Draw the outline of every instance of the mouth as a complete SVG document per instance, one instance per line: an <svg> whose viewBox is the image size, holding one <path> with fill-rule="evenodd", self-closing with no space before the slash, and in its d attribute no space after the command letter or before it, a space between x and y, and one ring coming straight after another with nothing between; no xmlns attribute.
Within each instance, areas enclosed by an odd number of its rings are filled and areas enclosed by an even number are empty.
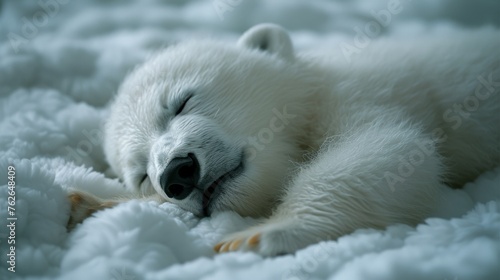
<svg viewBox="0 0 500 280"><path fill-rule="evenodd" d="M222 184L228 180L237 176L243 171L243 160L241 160L239 164L235 168L228 172L224 174L208 186L203 193L203 199L202 203L203 207L203 215L206 217L210 216L209 209L210 203L218 193L219 195L221 191L215 192L220 188Z"/></svg>

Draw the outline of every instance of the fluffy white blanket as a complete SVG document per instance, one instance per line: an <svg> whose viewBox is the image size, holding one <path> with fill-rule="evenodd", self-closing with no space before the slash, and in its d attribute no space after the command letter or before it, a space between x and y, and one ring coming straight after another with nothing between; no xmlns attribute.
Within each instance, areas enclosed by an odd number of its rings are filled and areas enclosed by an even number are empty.
<svg viewBox="0 0 500 280"><path fill-rule="evenodd" d="M101 124L107 113L106 107L126 73L157 49L180 40L210 36L233 42L242 31L259 22L275 22L289 29L298 48L305 49L321 44L331 44L331 51L340 51L339 42L353 43L357 27L363 29L377 16L380 30L374 29L370 36L412 36L417 33L437 32L445 36L449 30L485 25L500 26L500 1L453 1L369 0L347 1L251 0L171 1L167 4L161 2L40 0L36 1L1 1L0 45L0 279L61 279L402 279L496 279L500 273L500 168L487 173L461 190L449 190L438 213L415 228L397 224L384 230L363 229L337 240L315 244L292 255L264 258L252 253L213 254L211 246L225 234L241 229L257 222L231 213L222 213L201 220L173 205L134 201L97 213L69 234L65 227L70 212L65 189L75 187L108 197L120 191L121 185L117 180L105 177L106 166L101 146ZM8 166L15 166L15 178L8 177ZM15 205L8 205L15 194ZM16 184L9 189L10 179Z"/></svg>

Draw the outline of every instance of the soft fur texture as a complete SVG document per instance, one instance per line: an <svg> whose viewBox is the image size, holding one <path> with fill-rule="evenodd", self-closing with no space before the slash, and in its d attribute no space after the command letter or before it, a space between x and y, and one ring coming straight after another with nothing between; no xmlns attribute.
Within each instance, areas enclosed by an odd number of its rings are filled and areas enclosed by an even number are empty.
<svg viewBox="0 0 500 280"><path fill-rule="evenodd" d="M421 38L407 42L379 41L349 62L338 53L295 54L288 33L278 26L268 24L254 27L245 33L236 46L207 40L182 43L159 54L131 74L123 84L115 101L106 127L105 152L114 172L123 179L130 191L157 195L199 216L221 211L232 210L243 216L266 217L262 224L229 236L214 248L218 251L252 250L264 255L290 253L321 240L335 239L359 228L382 228L397 223L415 225L435 211L440 194L449 186L460 187L500 163L499 139L500 37L498 31L466 32L453 34L445 38ZM185 157L190 153L196 155L201 170L199 183L189 195L181 200L168 197L160 183L160 177L174 158ZM218 178L242 164L242 172L218 184L207 206L203 201L204 192ZM191 97L180 114L175 113L187 97Z"/></svg>
<svg viewBox="0 0 500 280"><path fill-rule="evenodd" d="M346 64L341 45L354 43L357 28L363 29L373 19L373 12L387 11L388 3L400 2L403 8L379 34L374 34L367 46L350 56L352 60L366 52L379 40L390 40L395 43L411 39L417 41L411 48L422 48L430 38L450 38L455 31L473 33L500 28L500 0L421 0L417 1L377 0L316 0L312 1L292 0L210 1L202 0L156 1L90 0L82 1L43 0L39 1L1 1L0 20L0 87L0 222L0 279L145 280L181 279L188 280L258 280L296 279L362 280L473 279L498 280L500 268L500 167L484 173L461 189L444 188L437 212L414 227L398 223L383 229L363 228L334 240L319 242L291 254L270 258L251 252L214 253L212 247L227 235L256 225L259 220L241 216L233 211L215 212L210 217L200 218L174 204L133 200L96 213L70 231L65 228L71 211L66 191L71 188L92 193L102 198L110 198L123 194L123 182L105 172L109 166L102 150L102 123L109 118L109 104L126 75L156 51L191 38L210 37L229 46L235 44L243 32L252 26L264 22L275 22L286 28L294 44L294 57L310 49L313 56L339 57L334 65ZM11 232L6 225L8 201L7 166L16 167L16 273L9 272L7 237ZM241 2L224 13L222 21L213 4ZM9 32L24 36L23 30L31 33L17 47L9 38ZM60 3L55 13L39 6ZM30 22L37 28L35 35L28 26ZM469 122L464 116L462 126ZM476 47L484 45L478 41Z"/></svg>

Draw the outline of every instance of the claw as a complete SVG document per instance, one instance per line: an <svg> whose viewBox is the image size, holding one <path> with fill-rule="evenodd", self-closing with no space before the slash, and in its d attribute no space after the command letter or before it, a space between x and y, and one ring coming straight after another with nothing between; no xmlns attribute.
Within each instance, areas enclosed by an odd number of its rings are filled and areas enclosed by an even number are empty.
<svg viewBox="0 0 500 280"><path fill-rule="evenodd" d="M72 210L76 209L77 205L82 201L82 198L80 194L74 193L75 194L70 194L68 197L70 201Z"/></svg>
<svg viewBox="0 0 500 280"><path fill-rule="evenodd" d="M222 247L219 252L227 252L229 251L229 247L230 243L226 242Z"/></svg>
<svg viewBox="0 0 500 280"><path fill-rule="evenodd" d="M68 194L68 198L71 205L71 210L69 219L67 225L68 230L72 230L75 226L97 211L104 209L113 207L117 205L119 201L117 200L103 200L91 194L76 191Z"/></svg>
<svg viewBox="0 0 500 280"><path fill-rule="evenodd" d="M227 241L224 241L216 244L213 248L214 252L221 253L233 251L237 251L245 241L250 248L257 246L260 242L261 233L251 235L249 238L239 238Z"/></svg>
<svg viewBox="0 0 500 280"><path fill-rule="evenodd" d="M240 246L242 242L242 240L240 239L238 239L232 242L231 243L229 247L229 250L234 251L236 251Z"/></svg>
<svg viewBox="0 0 500 280"><path fill-rule="evenodd" d="M216 244L213 249L214 249L215 252L220 252L221 247L224 245L224 242L219 242L221 243Z"/></svg>
<svg viewBox="0 0 500 280"><path fill-rule="evenodd" d="M248 239L247 244L251 247L253 247L259 244L260 240L260 233L254 235Z"/></svg>

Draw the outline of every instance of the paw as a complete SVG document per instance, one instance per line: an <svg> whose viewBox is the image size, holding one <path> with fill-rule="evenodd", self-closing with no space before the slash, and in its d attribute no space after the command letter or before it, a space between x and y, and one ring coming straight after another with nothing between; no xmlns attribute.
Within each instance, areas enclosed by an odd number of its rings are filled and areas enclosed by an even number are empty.
<svg viewBox="0 0 500 280"><path fill-rule="evenodd" d="M274 256L292 253L312 243L307 241L305 238L307 235L299 225L289 224L275 224L271 223L251 228L230 235L214 246L214 250L218 253L241 251L252 251L264 256Z"/></svg>
<svg viewBox="0 0 500 280"><path fill-rule="evenodd" d="M117 203L114 201L105 201L93 195L87 193L81 192L73 192L68 195L68 198L71 204L71 208L70 217L68 221L67 227L70 232L75 226L83 221L97 211L115 206Z"/></svg>
<svg viewBox="0 0 500 280"><path fill-rule="evenodd" d="M261 232L248 231L250 232L243 231L237 234L229 236L219 243L214 246L214 250L219 253L242 250L251 250L260 245Z"/></svg>

